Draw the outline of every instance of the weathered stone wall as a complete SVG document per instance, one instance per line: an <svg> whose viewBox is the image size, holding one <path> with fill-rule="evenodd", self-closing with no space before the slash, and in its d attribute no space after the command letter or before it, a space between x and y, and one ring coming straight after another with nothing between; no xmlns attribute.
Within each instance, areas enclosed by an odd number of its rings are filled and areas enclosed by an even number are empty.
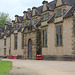
<svg viewBox="0 0 75 75"><path fill-rule="evenodd" d="M64 19L64 22L63 23L59 23L58 25L62 25L63 29L62 30L63 34L62 32L63 39L62 37L63 43L63 45L61 46L56 46L56 30L55 32L56 28L56 24L52 23L49 24L48 29L48 54L51 55L55 55L59 56L66 55L72 55L72 46L73 40L72 42L73 38L72 39L73 31L72 33L73 29L71 28L73 28L73 24L72 17Z"/></svg>
<svg viewBox="0 0 75 75"><path fill-rule="evenodd" d="M4 38L3 38L1 39L0 40L0 56L4 56Z"/></svg>
<svg viewBox="0 0 75 75"><path fill-rule="evenodd" d="M14 46L14 34L11 34L11 55L19 55L23 56L23 52L22 45L22 36L21 32L18 32L17 37L17 49L15 51Z"/></svg>
<svg viewBox="0 0 75 75"><path fill-rule="evenodd" d="M28 30L26 28L25 35L25 46L24 50L25 48L24 53L24 57L27 58L28 58L28 42L30 38L32 41L32 58L35 58L36 52L36 31L34 31L34 28L32 32L28 33L27 34Z"/></svg>

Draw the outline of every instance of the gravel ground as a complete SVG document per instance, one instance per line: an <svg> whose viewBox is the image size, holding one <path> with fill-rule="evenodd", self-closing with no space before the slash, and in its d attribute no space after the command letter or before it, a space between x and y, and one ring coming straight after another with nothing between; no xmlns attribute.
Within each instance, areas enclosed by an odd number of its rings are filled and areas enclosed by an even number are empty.
<svg viewBox="0 0 75 75"><path fill-rule="evenodd" d="M13 59L15 60L9 60L13 62L13 67L11 71L8 75L75 75L75 62L69 61L50 61L36 60L19 60ZM10 59L6 59L4 60L8 60Z"/></svg>

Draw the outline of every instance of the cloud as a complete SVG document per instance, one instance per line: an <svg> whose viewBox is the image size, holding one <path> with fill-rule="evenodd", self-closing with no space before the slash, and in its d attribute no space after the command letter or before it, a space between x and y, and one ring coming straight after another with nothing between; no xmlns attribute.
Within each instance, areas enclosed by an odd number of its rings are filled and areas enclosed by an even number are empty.
<svg viewBox="0 0 75 75"><path fill-rule="evenodd" d="M37 7L42 5L42 1L44 0L0 0L0 12L4 12L9 14L12 20L12 17L13 19L16 14L20 15L23 15L23 11L29 9L27 8L31 8L35 6ZM50 2L51 1L53 0L46 0Z"/></svg>

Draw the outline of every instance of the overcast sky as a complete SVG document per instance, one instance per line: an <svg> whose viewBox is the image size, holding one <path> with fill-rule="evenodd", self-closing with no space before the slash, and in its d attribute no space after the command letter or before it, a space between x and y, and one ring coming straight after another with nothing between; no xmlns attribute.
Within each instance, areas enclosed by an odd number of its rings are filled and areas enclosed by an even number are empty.
<svg viewBox="0 0 75 75"><path fill-rule="evenodd" d="M14 17L16 14L22 16L23 15L23 11L25 11L29 8L31 8L35 6L37 7L42 5L42 1L45 1L43 0L0 0L0 12L3 12L8 13L11 19L14 19ZM52 0L46 0L49 2L54 1Z"/></svg>

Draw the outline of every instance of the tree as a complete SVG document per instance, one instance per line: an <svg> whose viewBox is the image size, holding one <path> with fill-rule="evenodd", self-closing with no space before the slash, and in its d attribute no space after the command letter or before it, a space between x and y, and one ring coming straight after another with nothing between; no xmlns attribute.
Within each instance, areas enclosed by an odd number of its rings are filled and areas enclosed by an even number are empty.
<svg viewBox="0 0 75 75"><path fill-rule="evenodd" d="M1 12L0 13L0 26L4 27L6 25L4 24L9 24L11 21L10 17L9 19L9 14L8 14Z"/></svg>

